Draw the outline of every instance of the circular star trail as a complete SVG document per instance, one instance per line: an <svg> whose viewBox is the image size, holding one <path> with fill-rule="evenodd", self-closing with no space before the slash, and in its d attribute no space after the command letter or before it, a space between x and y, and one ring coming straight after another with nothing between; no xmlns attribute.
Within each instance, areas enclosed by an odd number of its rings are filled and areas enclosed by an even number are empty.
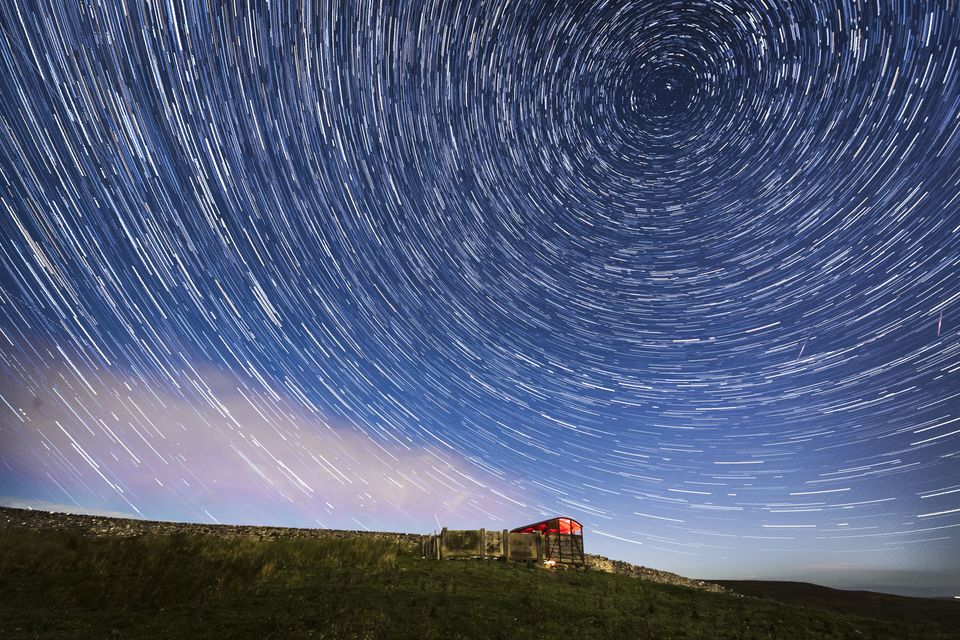
<svg viewBox="0 0 960 640"><path fill-rule="evenodd" d="M960 95L960 22L956 2L687 1L621 2L169 2L9 3L0 8L0 478L5 498L185 518L284 521L389 528L518 523L558 510L582 519L600 550L694 573L763 572L790 551L793 574L808 576L840 566L882 571L950 569L942 584L960 585Z"/></svg>

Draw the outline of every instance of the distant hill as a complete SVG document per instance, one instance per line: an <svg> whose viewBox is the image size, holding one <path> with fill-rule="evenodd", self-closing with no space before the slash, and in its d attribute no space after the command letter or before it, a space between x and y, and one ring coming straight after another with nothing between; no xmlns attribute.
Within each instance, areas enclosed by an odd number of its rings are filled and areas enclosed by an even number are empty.
<svg viewBox="0 0 960 640"><path fill-rule="evenodd" d="M408 534L176 524L0 509L0 638L444 638L578 638L824 639L828 638L944 640L960 637L951 620L879 619L874 610L861 617L838 613L812 600L802 606L708 590L718 587L605 559L598 564L617 573L586 569L548 570L528 565L488 561L425 561L416 554L419 536Z"/></svg>
<svg viewBox="0 0 960 640"><path fill-rule="evenodd" d="M854 591L840 590L803 582L745 580L741 581L718 580L714 582L734 592L750 596L765 598L787 603L909 624L913 623L934 622L957 629L960 638L960 602L952 599L907 597L866 591Z"/></svg>

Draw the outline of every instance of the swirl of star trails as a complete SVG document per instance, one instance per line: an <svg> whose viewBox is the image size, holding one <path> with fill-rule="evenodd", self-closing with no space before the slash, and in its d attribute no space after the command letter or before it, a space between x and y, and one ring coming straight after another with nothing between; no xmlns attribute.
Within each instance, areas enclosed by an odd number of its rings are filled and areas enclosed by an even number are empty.
<svg viewBox="0 0 960 640"><path fill-rule="evenodd" d="M289 459L320 465L338 483L348 476L300 434L339 424L344 459L375 451L376 464L426 447L497 495L504 509L570 512L612 541L633 540L677 560L732 557L747 550L869 554L906 549L960 565L956 551L946 552L960 525L960 379L960 19L955 2L737 0L625 2L198 2L11 3L0 6L0 303L3 445L38 463L36 485L93 499L107 485L138 507L166 503L159 485L124 491L145 458L196 470L206 461L172 453L161 428L96 436L93 427L125 411L157 426L175 413L184 433L243 433L241 414L283 436L267 456L263 439L229 441L265 497L309 489L304 509L327 513L333 503ZM419 489L435 497L461 486L438 472ZM336 498L355 511L371 499L357 493Z"/></svg>

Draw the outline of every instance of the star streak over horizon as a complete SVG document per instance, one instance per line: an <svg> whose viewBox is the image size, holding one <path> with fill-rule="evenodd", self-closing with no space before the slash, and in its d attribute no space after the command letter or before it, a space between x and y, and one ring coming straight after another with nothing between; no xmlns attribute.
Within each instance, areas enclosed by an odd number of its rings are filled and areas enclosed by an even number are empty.
<svg viewBox="0 0 960 640"><path fill-rule="evenodd" d="M694 576L805 579L833 585L960 593L960 10L955 2L704 2L193 2L6 3L0 14L0 503L118 512L146 518L419 531L440 527L512 527L556 512L576 517L586 526L588 550Z"/></svg>

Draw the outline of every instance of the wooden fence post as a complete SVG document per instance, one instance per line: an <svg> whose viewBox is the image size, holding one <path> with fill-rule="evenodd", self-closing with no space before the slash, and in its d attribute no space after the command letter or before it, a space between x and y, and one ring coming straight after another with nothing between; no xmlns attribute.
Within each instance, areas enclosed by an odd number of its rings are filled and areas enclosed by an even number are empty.
<svg viewBox="0 0 960 640"><path fill-rule="evenodd" d="M486 541L486 529L481 527L479 536L480 544L480 553L481 559L485 559Z"/></svg>
<svg viewBox="0 0 960 640"><path fill-rule="evenodd" d="M442 527L440 534L439 545L438 558L442 560L444 557L444 548L446 541L446 537L447 527Z"/></svg>
<svg viewBox="0 0 960 640"><path fill-rule="evenodd" d="M505 560L509 560L509 537L508 530L504 529L501 534L501 549L500 547L501 557Z"/></svg>
<svg viewBox="0 0 960 640"><path fill-rule="evenodd" d="M541 531L537 531L536 536L536 541L537 561L539 565L543 560L544 545L543 542L543 534Z"/></svg>

